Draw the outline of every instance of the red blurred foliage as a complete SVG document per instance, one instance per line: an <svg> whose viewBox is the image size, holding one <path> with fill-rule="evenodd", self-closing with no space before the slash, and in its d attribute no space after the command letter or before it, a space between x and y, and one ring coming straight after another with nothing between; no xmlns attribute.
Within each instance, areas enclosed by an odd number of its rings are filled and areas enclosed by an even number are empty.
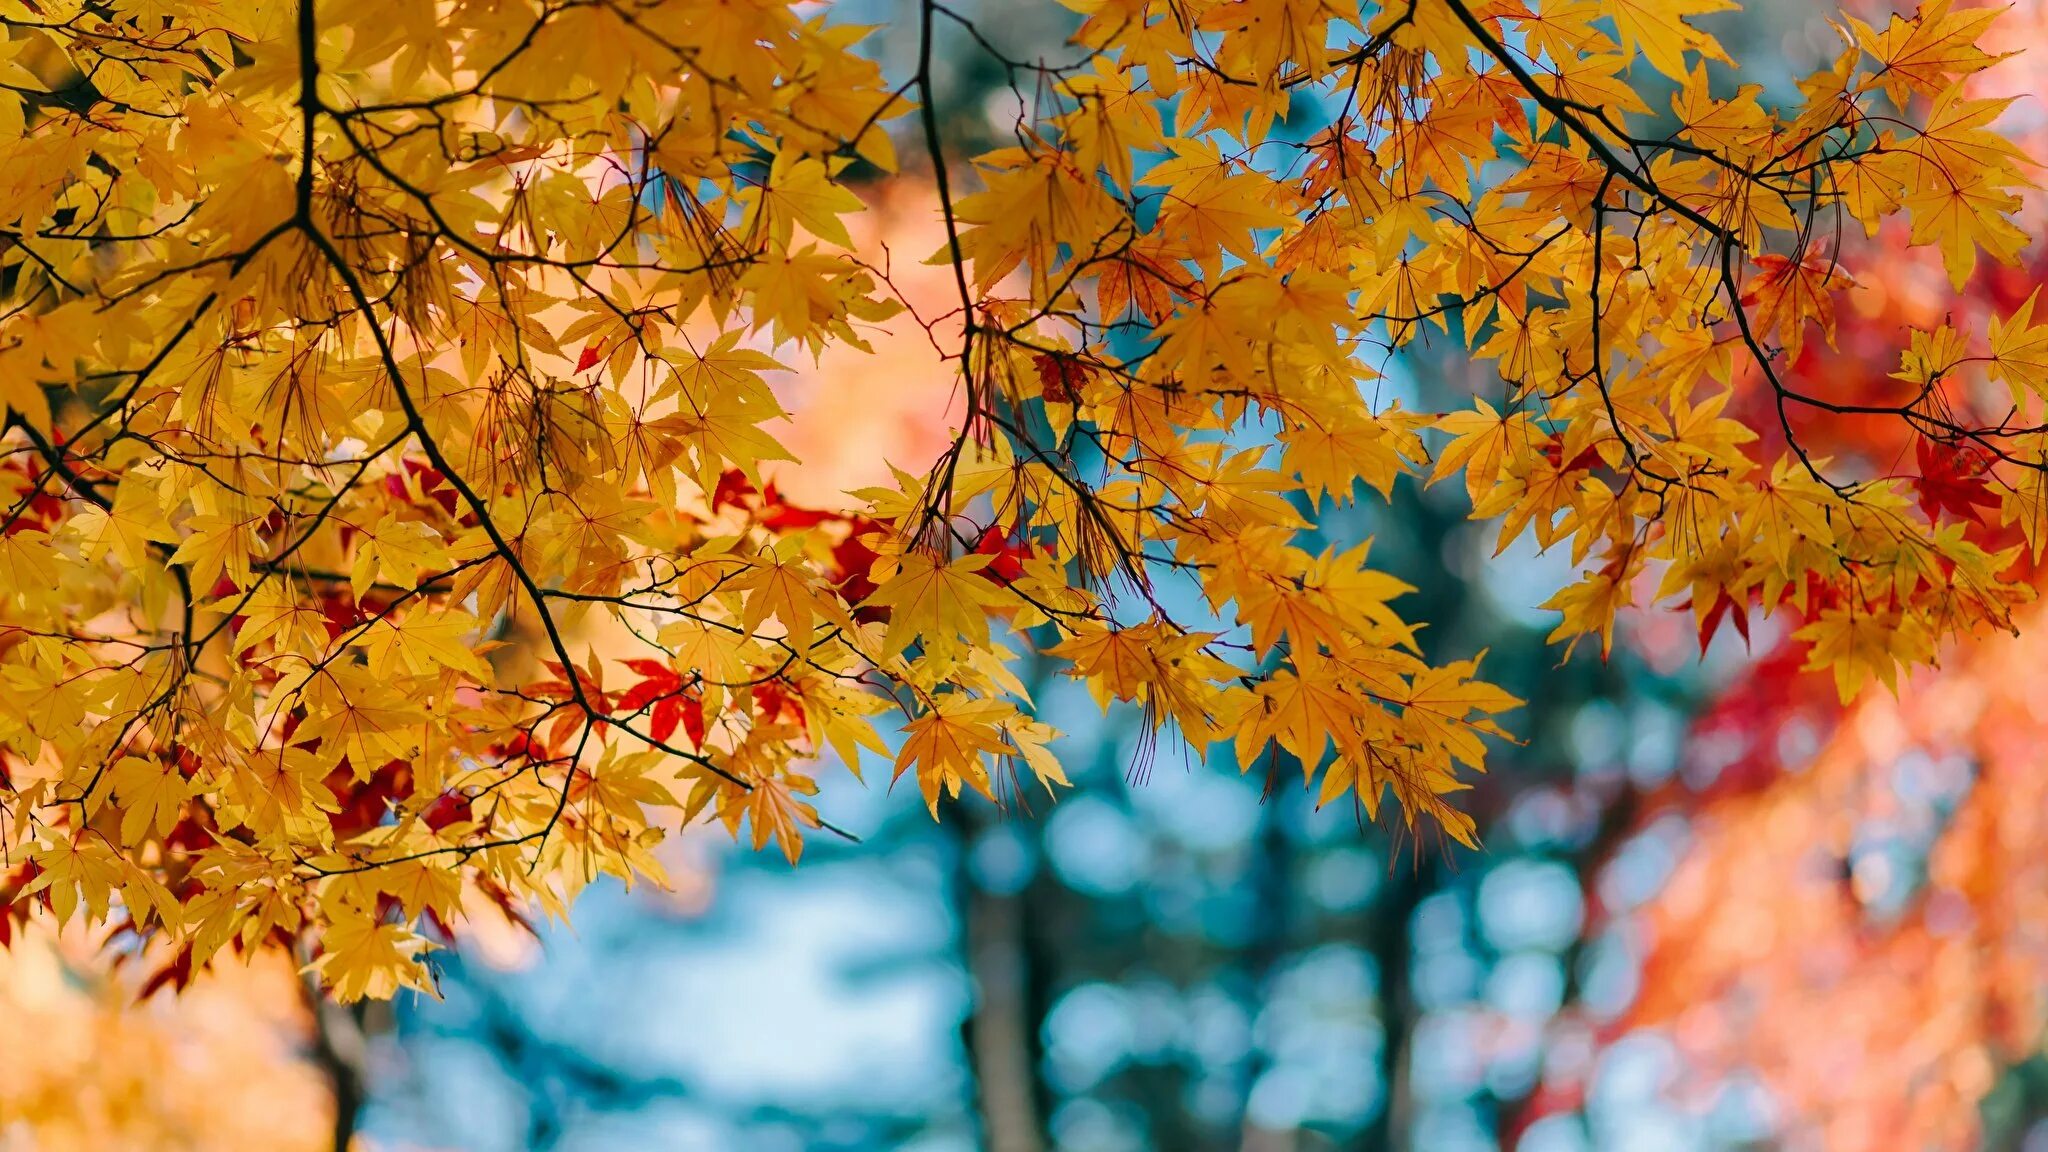
<svg viewBox="0 0 2048 1152"><path fill-rule="evenodd" d="M1693 722L1680 778L1632 802L1586 872L1591 933L1612 928L1633 942L1641 977L1631 1004L1618 1018L1596 1021L1569 1009L1553 1034L1594 1032L1599 1047L1646 1028L1671 1039L1683 1061L1673 1102L1703 1111L1730 1076L1757 1075L1775 1104L1773 1146L1843 1152L1975 1149L1982 1139L1980 1105L2004 1066L2039 1052L2048 1017L2048 781L2037 750L2048 737L2047 614L2037 609L2015 637L1997 636L1960 646L1891 694L1874 689L1846 710L1825 677L1800 671L1803 652L1783 641L1769 646ZM1891 377L1900 332L1948 324L1969 335L2018 308L2048 275L2048 255L2037 245L2025 267L1982 266L1960 302L1948 297L1938 260L1891 232L1843 254L1850 268L1883 269L1850 287L1832 344L1813 333L1776 371L1794 390L1819 402L1783 404L1756 372L1738 373L1730 413L1761 433L1761 460L1783 451L1787 424L1813 457L1831 459L1841 475L1904 478L1930 520L1960 522L1969 538L1992 550L2022 543L2017 526L1999 524L1991 458L1974 445L1933 439L1900 418L1831 409L1912 402L1919 387ZM1668 835L1675 815L1684 830L1675 869L1644 905L1602 908L1602 872L1632 866L1617 849L1637 837ZM1539 1084L1509 1128L1518 1133L1540 1116L1582 1108L1592 1062L1578 1061ZM1928 402L1964 414L2003 411L2002 391L1943 380ZM1792 265L1755 268L1751 304L1798 288ZM1713 605L1699 635L1703 646L1725 617L1746 622L1733 602ZM2035 28L2048 28L2048 4L2023 4Z"/></svg>
<svg viewBox="0 0 2048 1152"><path fill-rule="evenodd" d="M1898 698L1876 694L1841 716L1818 753L1774 765L1768 753L1723 776L1689 804L1690 848L1658 896L1631 918L1645 947L1640 992L1621 1026L1665 1028L1705 1087L1737 1069L1759 1072L1781 1105L1786 1145L1842 1152L1975 1147L1980 1101L2002 1063L2024 1058L2039 1047L2048 978L2048 786L2035 753L2048 717L2048 695L2034 683L2048 640L2026 630L2022 638L1983 643L1942 670L1916 679ZM1756 706L1750 717L1759 733L1785 723L1788 709L1743 688L1734 698ZM1708 722L1734 711L1724 703Z"/></svg>

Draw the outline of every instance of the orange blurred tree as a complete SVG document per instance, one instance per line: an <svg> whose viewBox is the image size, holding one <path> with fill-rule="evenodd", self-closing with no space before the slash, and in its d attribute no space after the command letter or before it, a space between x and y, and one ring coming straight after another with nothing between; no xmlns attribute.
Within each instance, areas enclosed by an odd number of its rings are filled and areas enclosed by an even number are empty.
<svg viewBox="0 0 2048 1152"><path fill-rule="evenodd" d="M291 1152L346 1150L361 1092L342 1090L336 1075L340 1059L307 1017L308 989L280 954L249 965L223 965L195 981L183 995L136 1004L136 993L148 974L138 965L109 965L97 944L84 933L29 932L0 953L0 1028L12 1041L0 1054L0 1142L54 1152L93 1152L113 1148L176 1152L258 1147ZM321 1012L347 1011L330 1003Z"/></svg>
<svg viewBox="0 0 2048 1152"><path fill-rule="evenodd" d="M1832 336L1857 237L1898 218L1961 285L1981 255L2012 261L2028 158L1990 128L2004 103L1965 97L1995 13L1940 4L1881 26L1845 21L1840 55L1784 110L1708 86L1719 43L1689 19L1728 4L1427 0L1354 8L1289 0L1088 0L1073 66L1005 60L1020 95L1011 144L956 167L930 97L934 28L967 19L938 0L919 0L916 70L896 85L821 13L764 0L8 3L0 124L0 395L7 407L0 544L0 789L11 914L115 922L166 949L175 981L235 948L288 947L346 999L430 986L424 953L473 907L557 913L594 876L659 874L650 850L669 831L705 819L796 856L819 817L811 763L879 757L929 801L1066 778L1011 662L1025 645L1197 749L1229 744L1240 768L1296 763L1319 801L1399 808L1468 844L1475 826L1451 801L1515 700L1477 678L1476 661L1431 663L1365 548L1319 545L1319 513L1412 473L1463 478L1474 512L1580 561L1555 639L1610 635L1632 599L1688 598L1704 632L1755 610L1797 612L1811 668L1831 670L1844 695L1933 656L1944 637L2012 623L2042 532L2048 321L2030 302L1977 328L1914 333L1893 395L1843 402L1795 370L1802 348ZM822 510L790 505L760 473L778 459L775 356L818 355L903 312L887 251L856 244L845 222L868 178L932 186L955 299L917 320L957 374L961 426L934 466ZM1431 329L1454 333L1498 379L1456 412L1411 412L1379 398L1374 364ZM1917 437L1919 474L1815 451L1797 431L1816 416L1880 420ZM576 651L590 617L631 633L634 657ZM1674 82L1675 135L1644 135L1654 77ZM1983 507L2024 537L1994 540Z"/></svg>

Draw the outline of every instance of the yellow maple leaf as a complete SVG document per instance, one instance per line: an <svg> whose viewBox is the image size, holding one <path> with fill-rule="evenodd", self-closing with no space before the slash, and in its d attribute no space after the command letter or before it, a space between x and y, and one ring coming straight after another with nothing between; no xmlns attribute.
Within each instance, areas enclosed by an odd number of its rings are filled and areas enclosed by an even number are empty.
<svg viewBox="0 0 2048 1152"><path fill-rule="evenodd" d="M928 649L949 650L962 641L976 646L989 642L988 613L1016 603L1015 595L979 575L995 557L985 554L970 554L947 562L917 551L903 556L896 574L866 599L863 605L892 609L884 642L884 655L897 655L921 638Z"/></svg>
<svg viewBox="0 0 2048 1152"><path fill-rule="evenodd" d="M904 725L906 739L895 764L895 779L914 768L920 790L935 820L941 794L958 797L964 785L994 800L986 757L1001 757L1016 751L1006 736L1005 725L1014 721L1017 710L1003 701L969 696L963 693L948 693L938 699L936 706Z"/></svg>
<svg viewBox="0 0 2048 1152"><path fill-rule="evenodd" d="M1714 37L1688 24L1689 17L1733 10L1740 6L1731 0L1600 0L1600 9L1614 20L1624 54L1641 53L1656 69L1673 80L1683 83L1687 77L1685 54L1689 52L1724 63L1731 62Z"/></svg>

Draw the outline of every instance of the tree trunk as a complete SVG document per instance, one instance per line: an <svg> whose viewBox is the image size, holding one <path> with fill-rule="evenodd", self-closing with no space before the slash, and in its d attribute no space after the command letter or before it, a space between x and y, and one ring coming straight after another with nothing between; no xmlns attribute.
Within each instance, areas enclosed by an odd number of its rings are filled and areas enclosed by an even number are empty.
<svg viewBox="0 0 2048 1152"><path fill-rule="evenodd" d="M967 859L974 835L984 821L963 808L956 813L957 884L965 965L973 986L973 1006L961 1029L974 1085L986 1152L1045 1152L1047 1145L1037 1097L1038 1012L1034 1011L1025 891L1008 893L992 892L976 882Z"/></svg>
<svg viewBox="0 0 2048 1152"><path fill-rule="evenodd" d="M1288 797L1269 780L1262 802L1256 852L1249 877L1257 893L1256 927L1244 957L1252 989L1251 1010L1257 1015L1271 999L1275 975L1290 946L1293 854L1286 826L1285 804ZM1292 1152L1298 1142L1294 1129L1279 1130L1257 1126L1249 1114L1250 1098L1258 1082L1272 1064L1265 1044L1255 1044L1246 1062L1240 1106L1240 1145L1243 1152Z"/></svg>
<svg viewBox="0 0 2048 1152"><path fill-rule="evenodd" d="M1418 901L1431 889L1430 876L1436 857L1420 852L1407 860L1395 859L1388 882L1381 892L1372 948L1380 979L1379 998L1384 1031L1381 1076L1386 1095L1379 1113L1366 1130L1360 1147L1371 1152L1397 1152L1409 1146L1409 1131L1412 1121L1409 1082L1409 1044L1416 1010L1411 987L1411 923Z"/></svg>
<svg viewBox="0 0 2048 1152"><path fill-rule="evenodd" d="M311 1059L327 1081L334 1106L332 1145L334 1152L348 1152L367 1098L368 1038L360 1005L352 1007L337 1004L322 993L315 980L302 981L312 1022Z"/></svg>

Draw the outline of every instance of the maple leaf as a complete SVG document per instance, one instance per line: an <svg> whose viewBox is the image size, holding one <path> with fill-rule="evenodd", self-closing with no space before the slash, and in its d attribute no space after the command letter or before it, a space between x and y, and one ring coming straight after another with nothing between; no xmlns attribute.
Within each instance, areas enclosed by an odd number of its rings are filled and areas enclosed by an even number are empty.
<svg viewBox="0 0 2048 1152"><path fill-rule="evenodd" d="M89 917L97 921L105 917L115 890L121 886L123 875L119 859L101 837L83 834L60 840L32 852L29 857L37 867L36 877L20 889L19 896L29 896L46 891L60 926L67 924L82 906Z"/></svg>
<svg viewBox="0 0 2048 1152"><path fill-rule="evenodd" d="M1003 725L1004 734L1015 751L1049 795L1057 796L1056 787L1071 787L1071 782L1057 756L1049 746L1061 734L1051 726L1020 715Z"/></svg>
<svg viewBox="0 0 2048 1152"><path fill-rule="evenodd" d="M1145 184L1167 186L1160 227L1196 252L1221 251L1250 257L1256 232L1285 225L1291 218L1277 205L1278 191L1274 181L1255 170L1241 168L1226 161L1214 141L1199 140L1169 140L1172 158L1151 167L1142 178Z"/></svg>
<svg viewBox="0 0 2048 1152"><path fill-rule="evenodd" d="M1990 66L2003 57L1987 54L1976 45L1998 14L1994 7L1969 7L1956 11L1951 0L1928 0L1911 19L1894 14L1881 32L1853 16L1849 21L1860 47L1879 63L1878 79L1895 105L1904 106L1909 89L1933 96L1946 90L1959 78Z"/></svg>
<svg viewBox="0 0 2048 1152"><path fill-rule="evenodd" d="M782 624L787 642L799 653L811 648L817 617L838 615L835 607L815 586L816 576L804 554L803 539L794 536L783 540L728 585L733 591L749 593L740 623L751 632L772 616Z"/></svg>
<svg viewBox="0 0 2048 1152"><path fill-rule="evenodd" d="M1896 610L1845 605L1821 611L1816 619L1793 634L1810 645L1806 670L1832 672L1842 701L1853 699L1865 681L1872 678L1895 690L1899 664L1926 661L1932 654L1931 638L1917 620Z"/></svg>
<svg viewBox="0 0 2048 1152"><path fill-rule="evenodd" d="M1504 415L1485 400L1474 398L1475 410L1443 416L1434 425L1454 438L1439 454L1428 481L1432 485L1463 468L1468 493L1475 504L1480 502L1498 480L1505 462L1524 439L1534 436L1526 413L1515 412Z"/></svg>
<svg viewBox="0 0 2048 1152"><path fill-rule="evenodd" d="M989 634L988 613L1016 602L1013 597L981 574L997 557L975 552L947 562L917 552L904 557L896 574L864 601L864 606L889 607L891 613L883 647L885 654L899 654L920 638L928 647L947 648L963 640L972 645L987 644Z"/></svg>
<svg viewBox="0 0 2048 1152"><path fill-rule="evenodd" d="M1046 650L1048 654L1073 661L1072 675L1088 679L1092 688L1111 699L1130 701L1138 700L1157 674L1157 664L1152 654L1152 648L1163 640L1161 628L1149 623L1136 627L1118 630L1086 623L1070 638Z"/></svg>
<svg viewBox="0 0 2048 1152"><path fill-rule="evenodd" d="M2038 561L2048 548L2048 445L2043 445L2037 437L2018 457L2027 465L2010 485L2000 485L2000 525L2018 525L2028 546L2031 558Z"/></svg>
<svg viewBox="0 0 2048 1152"><path fill-rule="evenodd" d="M935 707L904 725L906 739L895 764L894 779L914 768L919 788L935 820L938 816L938 803L942 794L958 798L964 784L993 799L986 757L1000 757L1014 751L1003 726L1017 715L1015 708L999 700L972 697L962 693L949 693L939 699Z"/></svg>
<svg viewBox="0 0 2048 1152"><path fill-rule="evenodd" d="M402 987L437 996L434 984L421 958L431 945L425 938L398 925L377 922L358 911L333 923L322 936L323 952L306 967L330 986L336 999L346 1003L367 998L388 999Z"/></svg>
<svg viewBox="0 0 2048 1152"><path fill-rule="evenodd" d="M391 520L364 530L350 572L351 589L360 602L378 579L401 588L413 588L422 573L437 572L447 567L447 554L440 534L430 525L420 521Z"/></svg>
<svg viewBox="0 0 2048 1152"><path fill-rule="evenodd" d="M25 528L21 531L0 536L0 587L6 588L8 597L21 601L44 596L57 588L60 572L60 559L47 532Z"/></svg>
<svg viewBox="0 0 2048 1152"><path fill-rule="evenodd" d="M1809 321L1817 325L1831 347L1835 340L1834 293L1855 283L1824 251L1811 251L1798 260L1772 253L1763 253L1754 258L1759 270L1745 287L1739 303L1758 306L1756 323L1759 328L1776 331L1787 358L1796 361L1803 344L1804 329Z"/></svg>
<svg viewBox="0 0 2048 1152"><path fill-rule="evenodd" d="M830 178L825 161L784 152L777 157L762 188L741 190L740 201L749 205L751 226L764 227L776 244L790 243L793 225L799 225L818 238L842 247L851 247L852 240L839 216L865 208L859 198Z"/></svg>
<svg viewBox="0 0 2048 1152"><path fill-rule="evenodd" d="M83 510L69 522L87 542L87 555L96 557L111 551L129 571L141 572L150 562L150 544L155 543L172 543L177 540L151 487L150 479L144 472L130 472L119 484L112 504L103 510L96 507Z"/></svg>
<svg viewBox="0 0 2048 1152"><path fill-rule="evenodd" d="M1483 768L1484 754L1480 734L1506 736L1505 732L1484 716L1520 707L1523 701L1494 686L1471 678L1483 656L1417 673L1407 692L1395 699L1401 705L1403 722L1414 730L1421 741L1440 747L1470 768Z"/></svg>
<svg viewBox="0 0 2048 1152"><path fill-rule="evenodd" d="M1690 51L1724 63L1729 59L1714 38L1687 23L1689 17L1737 9L1738 5L1730 0L1601 0L1601 9L1615 21L1624 55L1639 52L1657 69L1672 80L1684 82L1687 77L1685 54Z"/></svg>
<svg viewBox="0 0 2048 1152"><path fill-rule="evenodd" d="M1396 477L1429 458L1415 429L1428 425L1427 417L1393 408L1386 412L1359 417L1346 413L1282 431L1277 437L1286 447L1284 465L1300 479L1303 490L1313 495L1326 494L1349 501L1355 481L1362 480L1383 497L1389 496Z"/></svg>
<svg viewBox="0 0 2048 1152"><path fill-rule="evenodd" d="M1921 474L1911 482L1919 495L1920 505L1930 522L1937 522L1943 513L1975 520L1980 519L1979 508L1998 506L1999 501L1990 488L1989 457L1974 445L1960 445L1923 436L1916 441L1915 450Z"/></svg>
<svg viewBox="0 0 2048 1152"><path fill-rule="evenodd" d="M385 677L400 669L418 675L430 674L438 668L447 668L486 681L490 676L489 670L477 656L474 638L478 626L474 617L457 609L435 609L407 614L368 631L363 642L373 673Z"/></svg>
<svg viewBox="0 0 2048 1152"><path fill-rule="evenodd" d="M1596 633L1600 638L1603 658L1611 654L1615 617L1630 595L1625 582L1618 579L1616 569L1611 565L1585 575L1544 602L1543 608L1560 611L1563 617L1547 638L1549 642L1570 641L1566 649L1567 659L1578 639L1587 633Z"/></svg>
<svg viewBox="0 0 2048 1152"><path fill-rule="evenodd" d="M1307 773L1320 764L1333 740L1341 757L1354 758L1364 756L1361 734L1353 720L1358 712L1357 702L1333 664L1311 661L1301 675L1282 670L1257 688L1259 703L1255 722L1240 727L1235 745L1240 768L1247 771L1256 760L1259 749L1270 740L1297 758Z"/></svg>
<svg viewBox="0 0 2048 1152"><path fill-rule="evenodd" d="M131 756L120 760L113 766L112 783L122 805L121 840L126 845L139 845L150 830L160 837L167 835L180 817L182 806L191 794L191 786L174 767Z"/></svg>
<svg viewBox="0 0 2048 1152"><path fill-rule="evenodd" d="M1705 653L1723 621L1732 619L1735 628L1746 646L1750 643L1750 619L1747 605L1738 601L1726 588L1717 590L1701 617L1698 626L1698 641L1701 652ZM1700 603L1696 597L1691 603L1696 609Z"/></svg>
<svg viewBox="0 0 2048 1152"><path fill-rule="evenodd" d="M788 862L793 866L800 861L803 846L802 829L819 827L819 819L815 808L808 802L798 799L799 794L815 794L816 784L806 777L790 775L757 781L747 796L746 807L753 831L753 847L758 850L772 839L780 846Z"/></svg>
<svg viewBox="0 0 2048 1152"><path fill-rule="evenodd" d="M184 565L192 581L201 586L211 586L224 575L237 588L252 584L252 555L256 548L260 517L200 514L187 519L185 527L191 530L169 559L170 563Z"/></svg>
<svg viewBox="0 0 2048 1152"><path fill-rule="evenodd" d="M2033 324L2033 315L2039 292L2036 287L2018 310L2003 318L1995 315L1991 318L1989 334L1991 357L1987 370L1992 377L2003 381L2011 388L2015 404L2021 404L2028 393L2048 396L2048 324Z"/></svg>
<svg viewBox="0 0 2048 1152"><path fill-rule="evenodd" d="M1938 245L1953 286L1960 292L1974 269L1979 250L2010 266L2027 239L2009 217L2020 206L2016 189L2028 183L2018 170L2027 159L2017 147L1987 127L2012 101L1965 98L1959 87L1951 87L1936 98L1918 135L1901 152L1909 174L1900 201L1912 217L1912 243Z"/></svg>

